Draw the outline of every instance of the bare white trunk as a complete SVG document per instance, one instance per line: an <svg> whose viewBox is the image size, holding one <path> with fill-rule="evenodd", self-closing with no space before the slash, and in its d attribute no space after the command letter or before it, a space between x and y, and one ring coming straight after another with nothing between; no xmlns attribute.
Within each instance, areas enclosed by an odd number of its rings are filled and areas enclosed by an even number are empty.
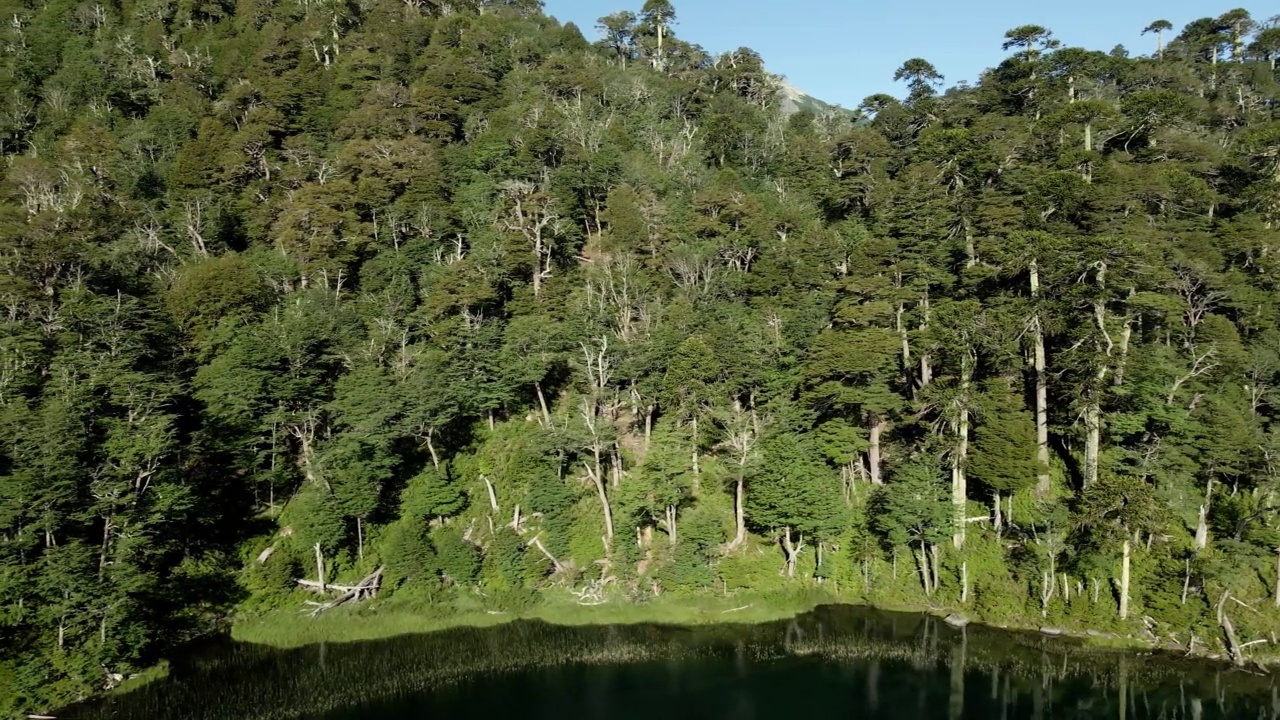
<svg viewBox="0 0 1280 720"><path fill-rule="evenodd" d="M482 476L486 487L488 497L491 507L492 512L495 514L499 513L500 509L493 484L491 482L487 477Z"/></svg>
<svg viewBox="0 0 1280 720"><path fill-rule="evenodd" d="M967 219L962 221L963 223L965 239L966 268L972 268L977 264L978 260L971 226Z"/></svg>
<svg viewBox="0 0 1280 720"><path fill-rule="evenodd" d="M998 536L1002 533L1003 525L1002 498L999 490L994 490L993 512L993 522L994 528Z"/></svg>
<svg viewBox="0 0 1280 720"><path fill-rule="evenodd" d="M606 491L605 483L598 468L593 472L589 472L590 477L598 494L598 498L602 505L603 518L606 534L606 542L611 543L614 536L614 527L611 506Z"/></svg>
<svg viewBox="0 0 1280 720"><path fill-rule="evenodd" d="M922 543L918 557L922 580L926 596L931 596L933 592L933 588L927 551Z"/></svg>
<svg viewBox="0 0 1280 720"><path fill-rule="evenodd" d="M548 428L552 427L552 420L542 387L540 383L535 383L535 387L541 410L544 425Z"/></svg>
<svg viewBox="0 0 1280 720"><path fill-rule="evenodd" d="M735 482L735 536L733 540L730 544L730 548L736 548L742 545L745 540L746 533L745 528L745 482L744 477L740 474Z"/></svg>
<svg viewBox="0 0 1280 720"><path fill-rule="evenodd" d="M700 473L699 463L698 442L698 424L696 416L692 420L692 470L695 476Z"/></svg>
<svg viewBox="0 0 1280 720"><path fill-rule="evenodd" d="M314 548L315 558L317 570L317 578L321 593L325 592L326 588L326 584L325 567L323 554L320 543L315 543Z"/></svg>
<svg viewBox="0 0 1280 720"><path fill-rule="evenodd" d="M1087 487L1097 480L1100 445L1101 421L1101 412L1096 399L1091 399L1085 409L1084 420L1086 432L1085 453L1083 473L1083 483Z"/></svg>
<svg viewBox="0 0 1280 720"><path fill-rule="evenodd" d="M900 303L897 308L896 315L896 326L900 337L902 357L902 364L904 372L910 377L914 370L911 355L909 337L906 325L903 320L903 316L905 312L904 305Z"/></svg>
<svg viewBox="0 0 1280 720"><path fill-rule="evenodd" d="M783 546L786 556L786 570L788 578L794 578L796 567L798 554L804 547L803 535L800 535L798 545L793 543L792 538L791 527L787 526L784 530L783 539Z"/></svg>
<svg viewBox="0 0 1280 720"><path fill-rule="evenodd" d="M932 581L935 592L940 586L940 559L941 551L939 545L935 544L931 545L932 553Z"/></svg>
<svg viewBox="0 0 1280 720"><path fill-rule="evenodd" d="M1119 619L1124 620L1128 619L1129 609L1130 579L1131 549L1131 542L1127 533L1123 543L1122 554L1122 562L1120 586Z"/></svg>
<svg viewBox="0 0 1280 720"><path fill-rule="evenodd" d="M1116 365L1113 378L1113 385L1119 387L1123 385L1126 369L1128 349L1132 338L1132 320L1128 320L1125 324L1122 330L1119 343L1118 354Z"/></svg>
<svg viewBox="0 0 1280 720"><path fill-rule="evenodd" d="M426 437L426 444L433 463L434 469L438 471L440 466L439 458L436 450L434 447L432 439L433 431L429 431Z"/></svg>
<svg viewBox="0 0 1280 720"><path fill-rule="evenodd" d="M1194 542L1197 551L1206 549L1208 539L1207 514L1207 505L1203 504L1199 507L1197 527Z"/></svg>
<svg viewBox="0 0 1280 720"><path fill-rule="evenodd" d="M1037 495L1044 498L1050 490L1051 478L1049 470L1048 424L1046 358L1043 331L1038 307L1032 321L1035 382L1035 408L1037 451L1037 461L1040 466L1037 481ZM1038 263L1033 259L1030 264L1030 290L1034 302L1039 296L1040 289Z"/></svg>
<svg viewBox="0 0 1280 720"><path fill-rule="evenodd" d="M881 437L886 424L882 419L874 418L871 423L869 430L870 445L868 453L869 471L871 482L876 485L883 484L881 469Z"/></svg>
<svg viewBox="0 0 1280 720"><path fill-rule="evenodd" d="M956 426L957 436L957 446L952 465L952 497L955 526L953 536L953 544L956 549L962 549L965 542L966 529L967 481L965 466L969 447L970 419L968 405L968 395L971 371L970 365L966 362L962 371L960 408Z"/></svg>

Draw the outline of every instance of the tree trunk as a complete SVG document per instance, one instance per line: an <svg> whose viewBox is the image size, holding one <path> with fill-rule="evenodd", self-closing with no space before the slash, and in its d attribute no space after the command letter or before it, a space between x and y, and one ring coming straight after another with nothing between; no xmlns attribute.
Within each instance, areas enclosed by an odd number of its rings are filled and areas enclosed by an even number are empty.
<svg viewBox="0 0 1280 720"><path fill-rule="evenodd" d="M490 480L486 476L481 476L486 486L488 498L490 502L492 512L496 515L499 511L499 505L496 496L495 490Z"/></svg>
<svg viewBox="0 0 1280 720"><path fill-rule="evenodd" d="M931 545L932 555L932 572L931 574L933 587L936 592L940 585L940 546L936 544Z"/></svg>
<svg viewBox="0 0 1280 720"><path fill-rule="evenodd" d="M113 516L109 516L103 517L103 530L99 556L98 571L98 584L104 583L105 578L105 569L108 563L108 558L111 541L113 526Z"/></svg>
<svg viewBox="0 0 1280 720"><path fill-rule="evenodd" d="M1002 533L1003 525L1003 516L1001 504L1001 494L999 490L994 490L993 515L993 522L994 528L998 537Z"/></svg>
<svg viewBox="0 0 1280 720"><path fill-rule="evenodd" d="M698 441L698 426L697 417L692 417L692 470L695 476L700 473L699 464Z"/></svg>
<svg viewBox="0 0 1280 720"><path fill-rule="evenodd" d="M1199 507L1197 528L1194 541L1196 551L1204 550L1207 545L1208 536L1207 519L1207 505L1203 504Z"/></svg>
<svg viewBox="0 0 1280 720"><path fill-rule="evenodd" d="M900 337L902 356L902 363L903 369L907 376L908 382L908 386L912 384L911 379L914 370L911 355L909 337L906 325L903 320L905 309L903 304L899 303L896 312L896 327Z"/></svg>
<svg viewBox="0 0 1280 720"><path fill-rule="evenodd" d="M920 388L925 388L932 382L932 371L933 373L930 355L926 352L920 356ZM923 331L927 330L930 319L930 307L929 298L927 292L920 302L922 310L922 319L919 330Z"/></svg>
<svg viewBox="0 0 1280 720"><path fill-rule="evenodd" d="M977 264L978 260L971 226L968 220L962 220L965 238L966 268L972 268Z"/></svg>
<svg viewBox="0 0 1280 720"><path fill-rule="evenodd" d="M1127 533L1123 543L1122 552L1122 563L1120 585L1119 618L1124 621L1128 618L1129 608L1130 582L1131 541Z"/></svg>
<svg viewBox="0 0 1280 720"><path fill-rule="evenodd" d="M434 433L434 429L427 431L425 441L433 463L433 468L438 471L440 465L439 458L433 444L432 437Z"/></svg>
<svg viewBox="0 0 1280 720"><path fill-rule="evenodd" d="M735 549L740 546L745 542L745 513L744 509L745 501L745 480L743 475L739 474L735 481L735 536L728 548Z"/></svg>
<svg viewBox="0 0 1280 720"><path fill-rule="evenodd" d="M667 507L667 514L669 538L669 544L674 547L677 543L677 508L673 505Z"/></svg>
<svg viewBox="0 0 1280 720"><path fill-rule="evenodd" d="M1051 478L1049 470L1048 425L1046 359L1043 331L1037 306L1032 322L1035 382L1035 412L1037 447L1037 461L1040 466L1036 490L1037 496L1043 499L1050 490ZM1030 289L1033 302L1038 299L1040 289L1038 263L1034 258L1030 263Z"/></svg>
<svg viewBox="0 0 1280 720"><path fill-rule="evenodd" d="M961 405L956 425L957 439L957 446L952 463L952 497L955 527L953 534L953 544L956 549L962 549L965 542L966 529L967 481L965 468L969 446L970 422L968 404L968 393L972 375L971 363L967 360L962 360L961 379Z"/></svg>
<svg viewBox="0 0 1280 720"><path fill-rule="evenodd" d="M922 541L918 558L920 566L922 580L926 596L931 596L933 591L930 575L930 567L928 559L927 551Z"/></svg>
<svg viewBox="0 0 1280 720"><path fill-rule="evenodd" d="M545 425L548 428L552 427L552 421L547 402L542 388L540 382L535 382L535 387Z"/></svg>
<svg viewBox="0 0 1280 720"><path fill-rule="evenodd" d="M1234 626L1226 611L1225 604L1230 597L1230 592L1225 590L1217 606L1218 621L1224 633L1229 654L1235 667L1243 667L1245 663L1243 649L1238 640Z"/></svg>
<svg viewBox="0 0 1280 720"><path fill-rule="evenodd" d="M1098 402L1095 398L1089 400L1084 413L1084 420L1086 431L1085 453L1083 473L1083 483L1086 488L1097 480L1100 445L1101 413Z"/></svg>
<svg viewBox="0 0 1280 720"><path fill-rule="evenodd" d="M535 265L533 270L532 285L534 297L537 298L540 296L543 266L543 252L541 239L539 238L534 242Z"/></svg>
<svg viewBox="0 0 1280 720"><path fill-rule="evenodd" d="M614 535L614 530L612 513L604 481L598 469L596 472L590 473L592 479L602 506L607 541L612 542Z"/></svg>
<svg viewBox="0 0 1280 720"><path fill-rule="evenodd" d="M1113 378L1113 386L1118 387L1123 385L1129 346L1132 336L1132 320L1127 320L1121 333L1118 356Z"/></svg>
<svg viewBox="0 0 1280 720"><path fill-rule="evenodd" d="M319 588L321 593L326 592L326 586L325 567L323 554L320 543L316 543L314 546L315 557L317 570L317 579L319 583Z"/></svg>
<svg viewBox="0 0 1280 720"><path fill-rule="evenodd" d="M798 552L804 548L803 535L799 535L799 545L793 544L791 530L791 526L785 526L782 540L786 558L786 570L788 578L794 578L796 568Z"/></svg>
<svg viewBox="0 0 1280 720"><path fill-rule="evenodd" d="M869 430L870 444L868 454L869 470L871 482L875 485L883 484L881 469L881 437L886 425L885 421L875 416L872 420Z"/></svg>
<svg viewBox="0 0 1280 720"><path fill-rule="evenodd" d="M363 530L362 519L358 516L356 517L357 525L358 547L358 559L362 561L364 559L363 550Z"/></svg>

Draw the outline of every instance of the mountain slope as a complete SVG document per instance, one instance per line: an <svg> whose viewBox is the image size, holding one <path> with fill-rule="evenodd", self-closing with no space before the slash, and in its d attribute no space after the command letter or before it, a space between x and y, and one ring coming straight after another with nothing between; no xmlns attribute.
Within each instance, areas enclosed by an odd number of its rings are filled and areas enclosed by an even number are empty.
<svg viewBox="0 0 1280 720"><path fill-rule="evenodd" d="M854 111L841 106L829 103L817 98L794 86L779 75L780 90L782 97L782 109L785 115L791 115L802 110L808 110L819 116L831 113L854 115Z"/></svg>

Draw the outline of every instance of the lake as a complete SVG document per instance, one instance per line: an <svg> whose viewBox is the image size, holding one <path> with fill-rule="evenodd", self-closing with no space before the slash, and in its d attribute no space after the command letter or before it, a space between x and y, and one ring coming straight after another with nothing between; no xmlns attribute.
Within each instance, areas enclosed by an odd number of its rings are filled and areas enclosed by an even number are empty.
<svg viewBox="0 0 1280 720"><path fill-rule="evenodd" d="M447 718L593 718L662 720L728 718L802 718L1039 720L1100 718L1185 720L1280 718L1280 694L1271 677L1170 655L1126 653L1086 647L1078 641L976 627L955 630L937 618L830 605L790 620L764 624L681 627L650 625L563 627L525 620L491 628L460 628L432 634L281 650L224 640L208 643L172 663L169 678L59 714L69 720L153 718L228 720L289 718L409 720Z"/></svg>

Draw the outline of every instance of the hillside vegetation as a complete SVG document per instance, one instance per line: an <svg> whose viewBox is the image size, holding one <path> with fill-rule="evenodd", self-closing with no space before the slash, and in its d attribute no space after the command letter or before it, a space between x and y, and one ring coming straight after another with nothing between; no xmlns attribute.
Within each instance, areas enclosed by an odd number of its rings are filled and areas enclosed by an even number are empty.
<svg viewBox="0 0 1280 720"><path fill-rule="evenodd" d="M2 1L0 87L0 694L19 708L44 707L100 690L210 628L233 609L302 608L298 577L349 585L385 565L383 593L432 613L529 608L546 591L617 603L700 593L824 591L853 601L960 609L974 617L1145 633L1222 652L1224 617L1245 644L1280 630L1280 434L1280 113L1276 69L1280 27L1239 10L1176 29L1162 20L1147 27L1150 56L1064 47L1039 25L1009 30L1004 61L973 85L950 87L926 59L908 59L893 79L906 96L872 95L855 114L782 113L780 83L749 48L714 56L678 37L675 10L664 0L601 19L598 42L543 15L537 0L125 0L120 3Z"/></svg>

